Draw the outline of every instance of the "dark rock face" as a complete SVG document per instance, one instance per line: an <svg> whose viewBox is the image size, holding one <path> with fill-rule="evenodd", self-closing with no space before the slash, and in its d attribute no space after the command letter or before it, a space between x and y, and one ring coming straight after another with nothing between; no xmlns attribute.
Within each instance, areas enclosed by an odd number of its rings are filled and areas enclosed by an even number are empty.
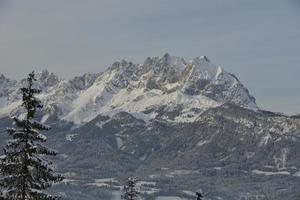
<svg viewBox="0 0 300 200"><path fill-rule="evenodd" d="M225 104L225 105L207 110L194 123L171 123L159 117L147 123L126 112L118 113L112 117L100 116L80 127L71 130L71 124L63 121L52 123L53 128L49 134L49 145L57 149L62 153L56 161L60 170L70 175L69 179L76 180L69 188L65 185L56 189L66 188L66 194L72 195L79 187L82 192L91 190L96 191L104 189L100 187L85 186L98 178L116 177L120 180L132 174L138 176L140 180L154 181L159 185L160 193L188 190L195 191L200 187L209 192L211 200L219 196L225 199L234 199L249 195L261 195L268 196L272 195L273 199L295 199L299 193L300 179L299 175L300 167L300 142L299 138L300 122L298 118L287 117L274 113L260 112L244 109L233 104ZM0 120L1 126L9 126L9 120L5 118ZM6 139L6 134L1 133L1 142ZM97 198L93 195L88 198ZM101 194L106 194L103 190Z"/></svg>

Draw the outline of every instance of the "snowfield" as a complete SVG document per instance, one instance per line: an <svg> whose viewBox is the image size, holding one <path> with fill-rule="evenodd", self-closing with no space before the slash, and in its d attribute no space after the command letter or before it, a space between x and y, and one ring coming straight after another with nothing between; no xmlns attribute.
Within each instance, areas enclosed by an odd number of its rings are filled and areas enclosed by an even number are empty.
<svg viewBox="0 0 300 200"><path fill-rule="evenodd" d="M257 110L258 108L253 97L248 92L248 91L235 76L227 72L219 66L215 65L205 56L195 58L188 62L181 58L166 54L162 57L147 58L143 64L135 64L126 61L116 62L109 67L105 72L97 74L86 74L68 81L59 79L56 75L47 71L43 71L37 74L38 82L37 87L43 91L39 96L43 103L48 114L43 116L41 121L46 122L53 114L61 119L73 122L79 126L94 119L98 114L111 116L120 112L128 112L141 119L146 122L159 116L161 108L166 112L172 112L177 114L174 117L164 116L167 121L182 122L192 122L196 120L202 112L210 108L219 106L227 102L231 102L250 109ZM3 94L0 98L0 117L12 114L20 114L20 99L18 90L25 80L17 81L10 80L2 75L0 79L2 83L0 90ZM219 88L223 91L218 93ZM71 140L70 136L66 140ZM98 126L102 127L103 123Z"/></svg>

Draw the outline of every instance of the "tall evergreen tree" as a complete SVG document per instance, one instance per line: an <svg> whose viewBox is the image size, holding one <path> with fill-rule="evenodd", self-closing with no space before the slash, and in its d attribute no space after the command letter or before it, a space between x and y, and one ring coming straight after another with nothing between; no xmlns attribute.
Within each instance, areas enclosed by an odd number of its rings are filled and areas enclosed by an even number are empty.
<svg viewBox="0 0 300 200"><path fill-rule="evenodd" d="M131 177L130 176L127 180L123 190L123 194L122 199L127 200L136 200L139 193L138 192L136 188L137 178Z"/></svg>
<svg viewBox="0 0 300 200"><path fill-rule="evenodd" d="M0 173L2 177L0 181L0 186L4 189L1 193L1 199L6 200L53 200L58 197L48 194L45 190L50 187L51 187L52 183L61 181L64 178L60 175L55 173L51 167L52 163L47 160L47 156L53 156L57 154L56 151L49 149L40 143L46 142L47 138L39 132L47 130L50 128L34 120L35 112L43 107L40 101L34 96L42 91L34 88L32 83L36 80L34 72L29 74L27 81L28 86L21 88L22 96L22 105L25 109L25 116L22 118L12 117L13 121L15 122L16 128L11 128L7 129L8 134L13 138L8 141L4 151L4 155L0 157Z"/></svg>
<svg viewBox="0 0 300 200"><path fill-rule="evenodd" d="M203 200L203 198L202 191L198 191L196 192L197 200Z"/></svg>

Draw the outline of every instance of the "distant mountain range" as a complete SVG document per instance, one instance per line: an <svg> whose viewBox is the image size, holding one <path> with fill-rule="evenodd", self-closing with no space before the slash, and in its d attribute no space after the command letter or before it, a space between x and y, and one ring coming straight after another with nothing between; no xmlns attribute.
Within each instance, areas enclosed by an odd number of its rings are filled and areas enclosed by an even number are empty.
<svg viewBox="0 0 300 200"><path fill-rule="evenodd" d="M48 133L49 145L58 149L61 154L57 159L58 167L69 178L63 183L55 187L67 199L118 199L122 182L129 175L138 176L141 181L139 187L146 199L154 199L159 196L178 197L185 199L195 199L192 193L200 188L207 193L207 199L232 199L263 198L295 200L300 198L300 116L289 116L262 110L257 105L254 98L236 76L215 65L205 56L195 58L188 62L181 58L166 54L161 57L147 58L143 64L136 64L122 60L113 64L103 73L94 74L88 73L70 80L63 80L54 74L44 70L37 74L38 79L36 87L44 91L39 96L45 106L38 118L43 122L52 126L52 130ZM20 88L25 84L25 80L15 81L0 75L0 128L11 126L10 115L22 115ZM0 139L2 147L7 136L1 131Z"/></svg>

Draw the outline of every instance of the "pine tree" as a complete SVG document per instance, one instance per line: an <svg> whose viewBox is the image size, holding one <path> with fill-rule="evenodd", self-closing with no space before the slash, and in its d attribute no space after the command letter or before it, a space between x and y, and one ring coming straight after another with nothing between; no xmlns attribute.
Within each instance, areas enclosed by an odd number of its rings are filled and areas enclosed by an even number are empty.
<svg viewBox="0 0 300 200"><path fill-rule="evenodd" d="M202 197L203 199L202 191L198 191L196 192L197 200L203 200Z"/></svg>
<svg viewBox="0 0 300 200"><path fill-rule="evenodd" d="M11 128L7 129L8 134L13 138L8 141L4 151L4 155L0 157L0 173L2 177L0 181L0 186L5 189L1 193L1 199L6 200L53 200L57 198L44 191L48 188L51 187L52 183L61 181L64 178L60 175L55 173L51 167L52 163L46 159L47 156L53 156L57 154L54 150L49 149L40 143L46 142L47 138L39 132L47 130L50 128L34 120L35 112L43 107L40 101L34 96L42 91L34 88L33 87L33 82L36 81L34 71L28 75L27 81L28 85L25 87L21 88L22 96L22 105L25 109L25 117L22 118L12 117L13 121L15 122L16 128Z"/></svg>
<svg viewBox="0 0 300 200"><path fill-rule="evenodd" d="M127 200L136 200L139 193L138 192L136 189L137 178L131 177L129 177L126 182L126 185L125 185L123 190L124 194L123 193L122 199Z"/></svg>

